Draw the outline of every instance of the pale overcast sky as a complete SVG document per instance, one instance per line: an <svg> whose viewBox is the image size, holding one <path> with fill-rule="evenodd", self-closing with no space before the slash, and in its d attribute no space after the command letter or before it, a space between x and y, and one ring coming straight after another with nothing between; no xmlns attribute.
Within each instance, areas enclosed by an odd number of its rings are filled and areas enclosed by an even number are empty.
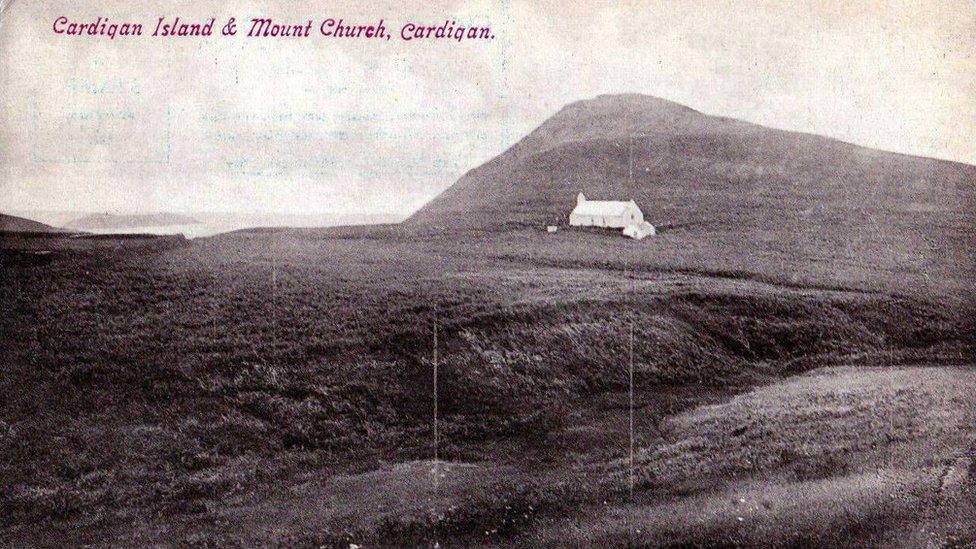
<svg viewBox="0 0 976 549"><path fill-rule="evenodd" d="M449 2L333 2L208 1L166 2L72 2L0 0L0 210L157 211L404 212L415 209L467 171L504 150L568 102L605 93L638 92L675 100L702 111L780 128L816 133L887 150L976 163L976 2L784 1L615 1L591 2L492 0ZM103 38L56 35L51 26L60 15L84 23L106 16L111 22L140 22L149 35L160 15L200 21L216 16L218 29L229 18L271 17L289 23L314 22L309 39L185 38ZM495 40L404 42L395 37L405 22L440 24L446 19L462 24L490 25ZM367 24L383 19L394 39L377 41L325 38L314 32L321 20L331 17Z"/></svg>

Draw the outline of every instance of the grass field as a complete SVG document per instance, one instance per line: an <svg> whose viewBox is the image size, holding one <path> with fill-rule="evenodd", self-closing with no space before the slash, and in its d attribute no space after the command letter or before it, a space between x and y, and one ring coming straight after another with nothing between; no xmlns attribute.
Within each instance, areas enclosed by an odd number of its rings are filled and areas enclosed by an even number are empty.
<svg viewBox="0 0 976 549"><path fill-rule="evenodd" d="M936 279L920 263L873 270L871 265L801 256L789 268L783 254L725 256L688 249L692 234L672 233L641 244L600 233L564 231L552 236L536 230L448 233L381 227L319 231L252 231L194 240L179 246L56 250L45 264L5 260L0 291L3 365L0 380L0 541L14 545L114 544L287 545L479 545L825 543L924 545L925 540L972 539L973 477L973 351L964 270ZM632 348L635 387L635 488L630 492L628 376ZM433 333L438 330L439 463L433 460Z"/></svg>
<svg viewBox="0 0 976 549"><path fill-rule="evenodd" d="M636 458L639 493L651 487L670 496L646 498L618 507L598 508L581 516L543 527L531 540L578 545L625 545L633 540L652 545L708 545L718 541L738 545L925 545L930 542L936 546L973 537L976 520L971 463L976 447L974 426L976 373L971 368L911 367L884 368L842 367L822 369L740 395L725 403L697 408L666 420L660 443L643 449ZM617 466L626 475L626 462Z"/></svg>

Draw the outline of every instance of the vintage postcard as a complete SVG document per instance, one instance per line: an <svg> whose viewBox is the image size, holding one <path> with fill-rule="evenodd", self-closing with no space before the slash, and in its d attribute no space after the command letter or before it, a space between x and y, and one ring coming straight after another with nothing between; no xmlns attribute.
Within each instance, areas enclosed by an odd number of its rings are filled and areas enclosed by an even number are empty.
<svg viewBox="0 0 976 549"><path fill-rule="evenodd" d="M158 1L0 0L0 547L976 547L976 4L971 0L713 0Z"/></svg>

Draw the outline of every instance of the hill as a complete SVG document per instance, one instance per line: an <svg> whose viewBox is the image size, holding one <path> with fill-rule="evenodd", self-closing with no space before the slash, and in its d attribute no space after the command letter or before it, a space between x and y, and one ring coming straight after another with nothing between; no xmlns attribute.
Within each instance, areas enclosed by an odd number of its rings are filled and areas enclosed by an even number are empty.
<svg viewBox="0 0 976 549"><path fill-rule="evenodd" d="M564 223L579 191L594 199L633 197L655 224L726 223L749 227L780 218L802 218L861 212L871 215L923 213L932 216L971 213L976 166L879 151L820 136L778 130L723 117L710 116L666 100L640 95L610 95L569 104L501 155L464 175L460 180L413 215L407 222L422 224L464 224L486 226L509 223Z"/></svg>
<svg viewBox="0 0 976 549"><path fill-rule="evenodd" d="M199 222L191 217L170 213L155 213L151 214L95 214L87 215L69 222L65 226L69 228L87 230L120 229L127 229L145 227L165 227L179 225L195 224Z"/></svg>
<svg viewBox="0 0 976 549"><path fill-rule="evenodd" d="M36 233L49 232L53 233L60 232L64 232L62 229L28 219L11 215L4 214L0 214L0 232L29 232Z"/></svg>
<svg viewBox="0 0 976 549"><path fill-rule="evenodd" d="M574 231L575 238L554 237L530 251L514 253L521 258L553 264L586 259L591 265L624 264L639 270L677 269L775 279L783 283L827 284L900 293L923 292L936 297L973 302L972 279L976 272L970 245L976 235L976 166L878 151L819 136L772 129L732 119L706 115L673 102L641 95L604 96L568 105L498 157L473 170L409 218L405 224L414 230L535 229L551 224L565 225L579 191L591 199L634 198L649 221L658 227L660 236L631 245Z"/></svg>

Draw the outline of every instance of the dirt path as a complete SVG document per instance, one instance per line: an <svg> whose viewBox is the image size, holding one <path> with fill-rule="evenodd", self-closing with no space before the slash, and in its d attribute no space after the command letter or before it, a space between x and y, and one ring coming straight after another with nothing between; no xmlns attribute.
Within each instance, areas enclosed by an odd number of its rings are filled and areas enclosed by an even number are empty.
<svg viewBox="0 0 976 549"><path fill-rule="evenodd" d="M924 530L928 537L925 547L936 548L955 546L960 541L960 537L971 538L976 532L963 532L953 531L955 519L959 519L960 507L964 505L964 498L968 498L971 506L976 493L976 483L972 477L972 472L976 466L976 442L965 454L948 461L938 476L938 481L934 488L933 506L927 510ZM976 514L971 519L976 522ZM970 539L971 542L976 542L976 539Z"/></svg>

